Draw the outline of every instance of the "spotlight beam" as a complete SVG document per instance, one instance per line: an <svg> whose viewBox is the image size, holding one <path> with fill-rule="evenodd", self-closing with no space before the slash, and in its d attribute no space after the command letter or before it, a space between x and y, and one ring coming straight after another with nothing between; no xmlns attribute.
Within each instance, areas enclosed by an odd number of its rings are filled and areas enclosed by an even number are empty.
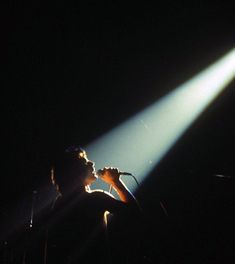
<svg viewBox="0 0 235 264"><path fill-rule="evenodd" d="M96 162L96 167L101 168L105 166L117 166L123 171L128 171L135 175L140 183L143 181L146 176L162 159L166 154L192 124L196 120L235 77L235 48L229 53L193 78L178 87L173 91L125 122L88 145L86 147L89 157ZM130 179L128 185L133 192L137 188L136 184Z"/></svg>

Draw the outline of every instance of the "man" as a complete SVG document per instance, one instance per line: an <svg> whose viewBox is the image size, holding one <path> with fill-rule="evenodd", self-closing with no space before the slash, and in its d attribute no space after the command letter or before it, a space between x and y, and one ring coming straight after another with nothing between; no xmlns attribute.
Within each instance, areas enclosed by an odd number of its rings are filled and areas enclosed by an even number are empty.
<svg viewBox="0 0 235 264"><path fill-rule="evenodd" d="M51 181L58 191L58 195L49 216L46 221L47 229L46 239L45 243L44 262L48 264L55 263L59 264L78 263L94 263L95 260L98 263L116 263L113 257L121 256L119 262L125 264L124 260L126 257L115 245L110 252L109 241L107 234L107 215L109 214L122 219L130 215L138 214L140 209L135 198L125 185L120 178L120 174L118 168L106 167L97 174L95 168L95 164L87 158L86 151L78 147L69 147L66 151L62 160L56 163L52 171L51 177ZM108 192L101 190L91 190L91 184L96 181L98 174L100 179L110 185L117 193L120 199L116 199ZM126 237L118 236L124 241Z"/></svg>

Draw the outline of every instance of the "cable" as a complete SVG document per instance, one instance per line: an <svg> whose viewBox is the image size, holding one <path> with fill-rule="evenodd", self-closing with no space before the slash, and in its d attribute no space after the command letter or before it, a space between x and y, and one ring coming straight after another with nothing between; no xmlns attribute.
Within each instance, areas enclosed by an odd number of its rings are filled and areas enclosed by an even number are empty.
<svg viewBox="0 0 235 264"><path fill-rule="evenodd" d="M140 187L140 185L135 176L133 175L128 175L129 178L130 176L133 177L138 187ZM109 191L107 191L111 194L113 187L111 184L109 187ZM126 174L125 176L127 176ZM122 174L122 176L123 176L123 175Z"/></svg>
<svg viewBox="0 0 235 264"><path fill-rule="evenodd" d="M133 175L129 175L132 176L137 184L138 187L140 187L140 185L135 176Z"/></svg>

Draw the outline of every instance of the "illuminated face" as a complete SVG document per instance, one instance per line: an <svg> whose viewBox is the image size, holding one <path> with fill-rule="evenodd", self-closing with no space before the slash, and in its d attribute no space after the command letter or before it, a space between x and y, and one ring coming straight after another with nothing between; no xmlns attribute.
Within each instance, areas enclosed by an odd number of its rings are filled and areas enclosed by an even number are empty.
<svg viewBox="0 0 235 264"><path fill-rule="evenodd" d="M95 170L95 163L89 160L87 160L85 164L86 168L86 172L85 185L89 185L97 180L98 177Z"/></svg>
<svg viewBox="0 0 235 264"><path fill-rule="evenodd" d="M85 185L89 185L97 180L98 176L96 175L95 164L94 162L90 161L87 157L87 155L85 151L84 150L78 153L78 158L84 161L85 169L84 167L85 173L85 178L84 183Z"/></svg>
<svg viewBox="0 0 235 264"><path fill-rule="evenodd" d="M80 160L80 161L82 164L82 171L80 176L79 174L79 178L83 181L82 182L85 186L89 185L97 180L98 176L96 174L95 167L95 163L89 160L87 156L86 151L80 148L74 147L73 147L66 149L68 150L66 151L71 153L73 158Z"/></svg>

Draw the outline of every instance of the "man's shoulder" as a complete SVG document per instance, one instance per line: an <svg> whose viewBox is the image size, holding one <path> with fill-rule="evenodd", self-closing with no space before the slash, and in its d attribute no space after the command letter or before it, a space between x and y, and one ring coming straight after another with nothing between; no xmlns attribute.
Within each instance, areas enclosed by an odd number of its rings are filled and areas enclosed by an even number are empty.
<svg viewBox="0 0 235 264"><path fill-rule="evenodd" d="M88 193L92 196L103 197L109 197L115 199L115 197L110 193L104 190L100 189L94 189L96 190L92 190Z"/></svg>

